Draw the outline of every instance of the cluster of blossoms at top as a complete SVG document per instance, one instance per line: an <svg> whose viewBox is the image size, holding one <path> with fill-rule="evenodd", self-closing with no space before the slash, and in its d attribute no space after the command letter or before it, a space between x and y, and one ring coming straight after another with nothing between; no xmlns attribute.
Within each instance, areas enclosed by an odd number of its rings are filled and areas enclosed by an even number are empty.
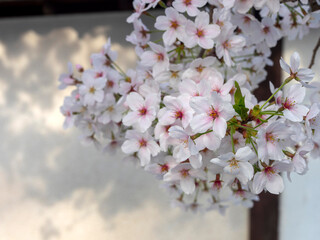
<svg viewBox="0 0 320 240"><path fill-rule="evenodd" d="M127 20L135 29L126 39L133 44L139 59L136 69L122 70L116 63L117 54L111 50L110 39L100 53L91 54L92 69L85 69L77 64L75 73L70 63L68 73L60 76L61 88L71 86L75 88L70 96L65 98L61 111L65 117L65 128L75 126L82 130L83 141L103 148L110 154L120 147L130 160L136 161L146 170L157 176L172 195L173 203L186 209L216 209L223 211L230 202L250 207L258 198L257 194L264 190L277 195L284 190L283 178L279 173L286 173L290 179L290 173L304 174L308 169L308 158L320 155L320 106L315 98L308 104L303 103L307 87L315 74L309 69L299 68L300 58L297 52L293 54L289 65L281 58L280 65L288 74L282 85L277 89L270 83L272 94L268 100L259 102L252 92L266 77L265 67L274 63L269 59L271 50L281 38L286 37L290 39L301 38L308 33L310 28L318 28L320 24L320 11L313 11L306 1L250 0L175 0L168 6L160 0L133 0L134 12ZM165 8L164 15L153 17L150 9L159 5ZM142 22L142 16L155 18L154 25L149 28ZM160 40L154 42L150 40L151 32L161 32Z"/></svg>

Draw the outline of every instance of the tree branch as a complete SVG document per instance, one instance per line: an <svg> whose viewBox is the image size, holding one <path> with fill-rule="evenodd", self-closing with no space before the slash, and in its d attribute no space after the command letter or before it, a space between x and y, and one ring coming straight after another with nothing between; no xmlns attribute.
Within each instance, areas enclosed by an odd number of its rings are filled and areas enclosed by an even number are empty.
<svg viewBox="0 0 320 240"><path fill-rule="evenodd" d="M309 68L311 69L315 62L315 58L318 50L320 46L320 36L318 40L318 41L314 49L313 48L313 52L311 60L308 68Z"/></svg>

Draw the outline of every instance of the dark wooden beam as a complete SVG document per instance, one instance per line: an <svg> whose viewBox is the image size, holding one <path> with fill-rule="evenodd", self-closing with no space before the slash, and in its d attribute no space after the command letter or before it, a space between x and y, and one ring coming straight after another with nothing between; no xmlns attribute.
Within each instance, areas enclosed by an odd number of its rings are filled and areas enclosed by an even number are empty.
<svg viewBox="0 0 320 240"><path fill-rule="evenodd" d="M278 232L279 216L279 196L268 193L262 193L258 196L260 197L260 201L255 203L254 207L250 210L250 240L278 240L279 238ZM281 75L282 71L279 62L280 58L282 54L282 44L280 41L277 46L272 49L272 54L271 58L274 63L274 67L267 67L268 76L266 81L260 84L260 86L254 93L258 100L264 100L268 98L271 94L269 87L269 80L273 83L275 87L279 87L281 84Z"/></svg>

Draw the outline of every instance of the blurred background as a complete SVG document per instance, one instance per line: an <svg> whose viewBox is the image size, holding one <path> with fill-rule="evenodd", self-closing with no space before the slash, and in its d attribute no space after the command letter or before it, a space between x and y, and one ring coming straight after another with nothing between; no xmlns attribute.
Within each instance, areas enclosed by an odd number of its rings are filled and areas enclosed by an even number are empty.
<svg viewBox="0 0 320 240"><path fill-rule="evenodd" d="M164 190L159 188L157 179L133 165L122 161L120 155L115 157L99 152L93 147L85 147L80 144L77 129L63 130L62 125L64 120L59 110L65 96L69 94L68 90L58 91L58 75L67 71L67 62L78 63L88 68L90 54L101 50L108 37L112 39L113 49L119 52L119 64L124 68L133 67L136 59L133 47L124 40L133 28L125 21L130 12L132 0L47 0L1 0L0 5L0 121L1 127L0 142L0 240L79 240L83 239L106 240L163 240L179 239L189 240L250 239L250 229L249 210L236 206L228 209L225 217L216 212L201 214L188 213L170 207L169 198ZM317 226L320 221L320 208L317 201L320 197L319 182L320 160L310 161L310 171L304 176L292 176L293 183L287 183L285 193L281 195L278 227L280 239L315 239L314 236L320 236L320 231ZM304 55L303 66L308 65L312 49L319 37L320 33L316 30L302 42L284 42L284 56L287 61L296 46L303 48L299 52ZM319 55L314 68L319 69ZM264 216L260 214L259 217L263 222Z"/></svg>

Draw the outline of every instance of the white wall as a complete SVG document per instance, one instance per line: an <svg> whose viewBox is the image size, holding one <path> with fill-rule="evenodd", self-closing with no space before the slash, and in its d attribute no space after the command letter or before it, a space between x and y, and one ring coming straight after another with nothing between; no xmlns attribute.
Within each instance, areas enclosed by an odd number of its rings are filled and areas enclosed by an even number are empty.
<svg viewBox="0 0 320 240"><path fill-rule="evenodd" d="M285 181L285 192L281 195L280 212L280 240L311 240L320 239L320 205L319 201L320 197L320 158L318 159L312 159L309 163L309 170L305 175L301 176L296 174L292 174L292 182ZM313 33L306 37L301 41L285 41L284 46L285 60L289 61L291 55L294 51L298 51L302 59L301 66L306 67L309 65L313 49L317 42L320 35L320 30L311 32ZM319 51L313 69L316 73L315 81L320 81L320 53Z"/></svg>
<svg viewBox="0 0 320 240"><path fill-rule="evenodd" d="M0 21L0 153L0 240L79 240L83 239L106 240L138 240L182 239L191 240L248 239L248 211L240 207L228 209L226 218L212 211L204 215L195 215L170 208L166 193L158 188L158 182L150 175L116 158L98 152L92 147L84 147L79 143L77 130L63 131L62 126L63 119L59 112L59 108L67 92L57 91L59 73L66 71L67 60L88 66L90 53L99 51L110 35L113 40L115 49L120 51L120 64L126 67L135 60L133 48L123 41L132 28L124 22L127 14L105 13L107 14L80 15L39 18L20 18Z"/></svg>

